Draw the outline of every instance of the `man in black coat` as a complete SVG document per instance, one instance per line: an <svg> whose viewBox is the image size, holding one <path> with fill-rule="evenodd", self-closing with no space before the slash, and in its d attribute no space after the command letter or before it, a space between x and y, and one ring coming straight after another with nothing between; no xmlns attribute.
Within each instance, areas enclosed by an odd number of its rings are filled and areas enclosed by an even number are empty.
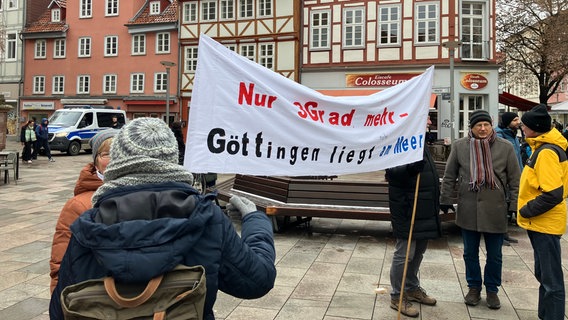
<svg viewBox="0 0 568 320"><path fill-rule="evenodd" d="M386 176L389 183L389 203L393 232L396 242L390 273L390 278L392 290L390 307L407 316L414 317L419 316L419 311L413 307L411 301L427 305L435 305L437 300L427 295L425 290L421 288L418 276L419 268L428 245L428 240L439 238L441 234L441 225L439 215L439 179L434 162L427 147L424 146L423 160L409 164L387 169ZM413 232L408 260L408 264L402 306L399 305L403 274L415 196L417 177L420 172L420 179ZM428 125L432 124L429 117Z"/></svg>

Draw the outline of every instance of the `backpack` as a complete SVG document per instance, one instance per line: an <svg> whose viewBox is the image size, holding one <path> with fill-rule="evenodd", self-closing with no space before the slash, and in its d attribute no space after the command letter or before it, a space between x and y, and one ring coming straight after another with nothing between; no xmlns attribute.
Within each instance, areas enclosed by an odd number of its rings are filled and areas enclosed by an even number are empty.
<svg viewBox="0 0 568 320"><path fill-rule="evenodd" d="M206 295L206 287L205 270L202 265L191 267L179 265L172 270L151 280L146 284L116 283L112 277L89 280L65 287L61 293L61 304L65 319L152 319L156 320L167 319L202 320L204 316L204 307Z"/></svg>

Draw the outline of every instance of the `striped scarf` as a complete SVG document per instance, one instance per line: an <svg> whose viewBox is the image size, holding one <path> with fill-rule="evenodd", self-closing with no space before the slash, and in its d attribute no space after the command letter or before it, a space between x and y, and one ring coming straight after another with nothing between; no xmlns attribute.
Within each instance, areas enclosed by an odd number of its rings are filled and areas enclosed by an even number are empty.
<svg viewBox="0 0 568 320"><path fill-rule="evenodd" d="M477 192L483 187L494 189L497 187L493 170L491 152L490 148L496 138L496 134L494 130L492 132L488 137L481 139L474 138L471 129L468 134L470 141L470 177L469 190Z"/></svg>

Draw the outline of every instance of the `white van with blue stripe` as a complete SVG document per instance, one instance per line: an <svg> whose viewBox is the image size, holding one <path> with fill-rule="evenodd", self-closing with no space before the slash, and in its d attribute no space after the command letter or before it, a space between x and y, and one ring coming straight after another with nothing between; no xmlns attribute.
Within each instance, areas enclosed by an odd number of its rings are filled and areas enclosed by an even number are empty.
<svg viewBox="0 0 568 320"><path fill-rule="evenodd" d="M124 110L118 110L111 107L105 106L77 105L79 106L66 106L62 109L58 109L49 119L49 143L50 149L65 152L70 155L77 155L82 150L90 151L89 141L95 134L101 130L106 130L112 126L112 117L116 116L120 124L126 123L126 114Z"/></svg>

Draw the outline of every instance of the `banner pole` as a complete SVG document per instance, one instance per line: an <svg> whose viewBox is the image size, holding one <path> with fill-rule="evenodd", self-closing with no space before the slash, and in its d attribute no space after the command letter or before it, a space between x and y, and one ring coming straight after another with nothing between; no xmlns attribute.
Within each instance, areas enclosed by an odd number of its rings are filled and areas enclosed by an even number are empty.
<svg viewBox="0 0 568 320"><path fill-rule="evenodd" d="M406 278L408 263L408 257L410 252L412 237L415 218L417 202L418 194L420 179L420 173L418 173L416 181L416 185L414 197L413 209L411 219L411 223L408 236L407 247L404 266L400 292L399 298L398 313L397 319L400 320L401 318L401 312L403 300L405 282Z"/></svg>

